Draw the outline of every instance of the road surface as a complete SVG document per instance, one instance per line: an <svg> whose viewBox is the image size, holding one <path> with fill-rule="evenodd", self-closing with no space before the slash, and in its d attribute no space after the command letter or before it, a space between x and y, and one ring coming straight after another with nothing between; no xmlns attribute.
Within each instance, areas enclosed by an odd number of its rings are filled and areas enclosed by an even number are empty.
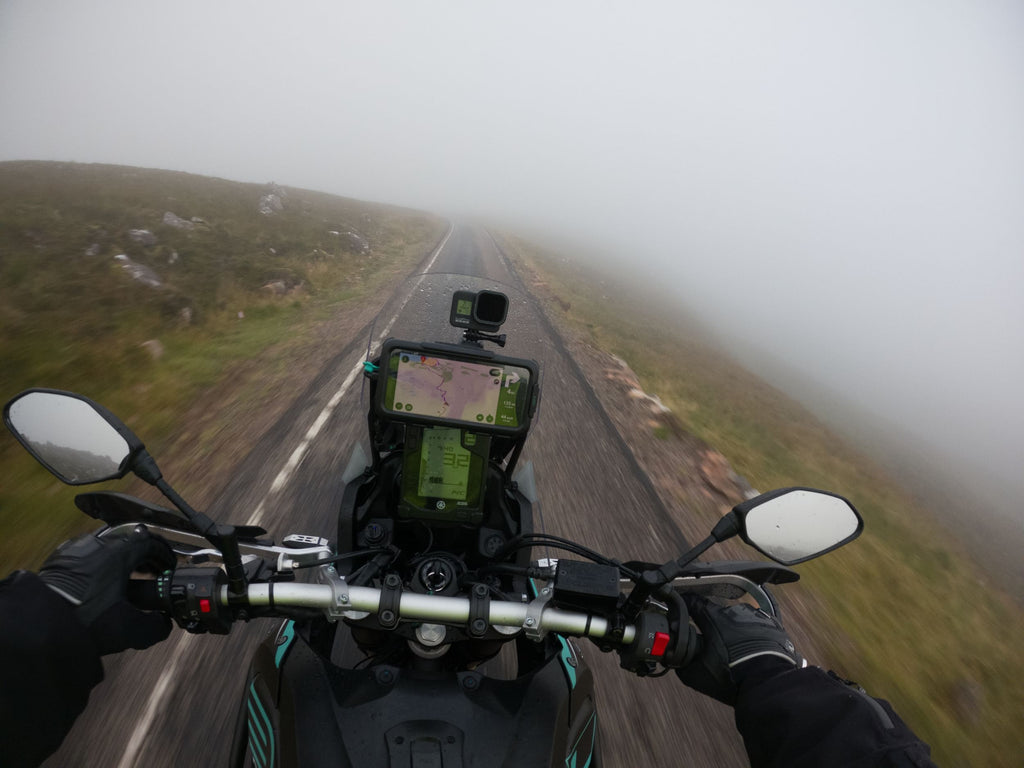
<svg viewBox="0 0 1024 768"><path fill-rule="evenodd" d="M218 766L225 763L248 660L255 646L278 622L263 620L235 626L229 636L191 636L176 630L168 641L146 652L128 652L106 661L107 679L92 694L89 706L62 747L45 766L119 767ZM534 462L546 530L623 559L665 560L683 550L684 540L571 359L564 352L559 337L531 300L507 329L544 361L542 410L522 458ZM207 511L214 519L259 522L279 539L290 532L315 533L333 538L343 486L340 479L354 444L365 435L365 408L360 402L360 380L355 372L366 348L354 339L297 395L291 407L238 464L229 482ZM687 690L673 676L641 681L618 669L616 656L602 654L584 640L581 647L597 678L603 747L607 766L743 766L748 764L729 709ZM434 272L455 272L519 283L485 230L457 227L423 266Z"/></svg>

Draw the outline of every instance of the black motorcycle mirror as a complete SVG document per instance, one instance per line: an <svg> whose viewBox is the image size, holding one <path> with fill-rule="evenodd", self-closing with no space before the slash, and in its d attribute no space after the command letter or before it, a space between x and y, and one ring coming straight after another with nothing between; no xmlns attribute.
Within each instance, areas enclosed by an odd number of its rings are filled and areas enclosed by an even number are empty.
<svg viewBox="0 0 1024 768"><path fill-rule="evenodd" d="M5 405L3 415L5 424L26 450L61 481L71 485L84 485L124 477L129 471L160 490L223 555L229 582L229 592L234 596L245 596L246 584L234 526L219 526L204 514L192 508L164 479L155 461L137 436L111 412L88 398L71 392L38 388L22 392Z"/></svg>
<svg viewBox="0 0 1024 768"><path fill-rule="evenodd" d="M810 488L792 487L767 492L737 505L717 523L709 536L678 559L644 572L636 597L630 602L637 603L680 575L683 569L713 545L738 535L746 542L768 557L786 566L805 562L842 546L858 537L863 529L863 520L851 503L841 496Z"/></svg>

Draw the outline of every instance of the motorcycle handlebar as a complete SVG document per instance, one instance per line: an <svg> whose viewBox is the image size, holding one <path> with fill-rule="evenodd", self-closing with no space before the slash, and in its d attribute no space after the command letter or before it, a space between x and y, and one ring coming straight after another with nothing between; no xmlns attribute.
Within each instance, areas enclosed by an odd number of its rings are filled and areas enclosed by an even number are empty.
<svg viewBox="0 0 1024 768"><path fill-rule="evenodd" d="M248 586L248 603L254 607L296 607L322 610L334 619L348 615L354 618L361 614L379 614L382 590L370 587L349 586L342 592L333 584L281 583L259 583ZM597 639L608 637L613 629L604 617L588 613L566 610L542 604L492 600L488 604L488 623L499 631L506 630L510 633L523 629L530 633L554 632ZM469 598L402 592L397 612L400 619L469 626L471 602ZM635 639L635 626L626 625L620 643L630 645ZM226 587L221 590L220 601L224 606L228 604Z"/></svg>

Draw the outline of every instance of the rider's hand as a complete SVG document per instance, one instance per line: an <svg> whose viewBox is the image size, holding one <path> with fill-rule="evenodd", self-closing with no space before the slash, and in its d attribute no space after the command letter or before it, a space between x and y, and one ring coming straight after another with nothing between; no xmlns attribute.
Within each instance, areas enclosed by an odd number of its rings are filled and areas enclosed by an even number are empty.
<svg viewBox="0 0 1024 768"><path fill-rule="evenodd" d="M126 600L127 583L133 571L145 567L157 573L175 566L175 557L167 543L140 527L128 537L98 537L90 533L65 542L44 563L39 576L49 587L76 606L75 613L90 634L101 654L116 653L129 648L144 649L164 639L170 633L171 622L165 615L138 610Z"/></svg>
<svg viewBox="0 0 1024 768"><path fill-rule="evenodd" d="M702 634L702 649L689 665L676 670L679 679L689 686L724 703L735 705L738 688L748 674L758 673L768 667L780 672L803 666L804 662L780 623L766 613L746 604L723 605L698 597L687 597L690 614Z"/></svg>

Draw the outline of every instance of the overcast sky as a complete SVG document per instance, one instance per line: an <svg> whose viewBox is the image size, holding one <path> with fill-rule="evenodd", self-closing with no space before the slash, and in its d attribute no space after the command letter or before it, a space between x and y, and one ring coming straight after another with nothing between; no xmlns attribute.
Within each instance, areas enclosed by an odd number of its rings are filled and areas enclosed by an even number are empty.
<svg viewBox="0 0 1024 768"><path fill-rule="evenodd" d="M618 254L651 280L675 283L682 302L736 337L788 359L791 365L943 449L987 466L1024 495L1024 139L1024 2L983 0L566 2L209 2L0 0L0 159L44 159L131 164L312 188L455 214L470 212L530 224Z"/></svg>

